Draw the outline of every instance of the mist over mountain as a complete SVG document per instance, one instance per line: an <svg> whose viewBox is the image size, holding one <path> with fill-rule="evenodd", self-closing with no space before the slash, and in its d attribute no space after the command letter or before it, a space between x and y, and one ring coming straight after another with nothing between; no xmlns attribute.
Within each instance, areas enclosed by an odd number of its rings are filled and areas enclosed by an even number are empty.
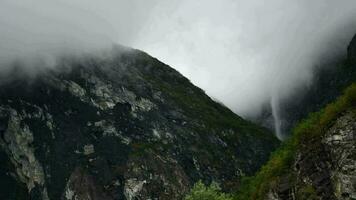
<svg viewBox="0 0 356 200"><path fill-rule="evenodd" d="M200 180L207 182L216 181L226 190L232 190L235 186L234 180L254 173L266 162L270 154L281 142L268 130L243 119L224 106L215 102L202 91L174 69L143 52L119 46L115 46L106 56L95 55L63 57L54 68L45 68L34 77L21 77L16 70L9 73L13 78L0 84L0 186L0 199L62 199L69 200L82 199L109 200L124 199L128 200L139 199L182 199L194 183Z"/></svg>
<svg viewBox="0 0 356 200"><path fill-rule="evenodd" d="M311 82L313 67L346 53L345 48L351 39L355 31L355 1L349 1L283 1L279 0L267 1L224 1L182 1L176 5L167 3L162 5L158 4L150 20L136 43L142 48L168 63L172 63L179 70L210 95L218 99L238 113L248 117L259 112L262 104L270 101L272 97L277 98L283 98L291 94L296 88Z"/></svg>
<svg viewBox="0 0 356 200"><path fill-rule="evenodd" d="M211 96L219 100L240 115L251 118L260 113L264 104L291 95L295 89L311 82L313 67L321 63L345 53L344 47L350 40L354 32L356 3L351 0L334 1L328 0L306 1L289 1L275 0L266 2L262 1L233 1L229 0L215 1L167 1L154 0L149 2L140 0L126 1L115 1L111 0L101 3L91 0L87 1L73 0L37 1L31 0L19 2L6 0L0 3L1 46L0 51L1 63L27 58L26 65L39 66L38 59L53 67L59 54L77 54L91 52L111 47L115 42L144 50L173 66L196 84L201 87Z"/></svg>
<svg viewBox="0 0 356 200"><path fill-rule="evenodd" d="M94 0L1 0L0 8L0 199L11 200L79 200L83 199L102 200L134 200L145 199L180 200L246 200L327 199L347 200L356 199L356 148L355 143L356 123L356 0L271 0L267 1L255 0L109 0L101 2Z"/></svg>

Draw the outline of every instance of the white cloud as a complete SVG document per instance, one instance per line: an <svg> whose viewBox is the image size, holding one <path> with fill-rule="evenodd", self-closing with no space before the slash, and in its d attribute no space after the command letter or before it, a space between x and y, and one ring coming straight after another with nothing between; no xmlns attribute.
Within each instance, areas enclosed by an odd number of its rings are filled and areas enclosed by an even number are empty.
<svg viewBox="0 0 356 200"><path fill-rule="evenodd" d="M191 79L196 84L206 90L208 94L222 101L236 112L245 116L258 111L263 102L269 101L272 95L278 95L282 97L293 91L293 88L310 80L312 67L320 62L320 57L326 54L335 56L337 52L342 53L351 37L356 31L356 27L351 26L352 20L356 13L356 2L349 0L338 1L326 0L309 1L305 0L294 1L290 0L271 0L267 1L255 0L218 0L198 0L194 1L182 0L175 4L166 3L157 5L150 16L149 21L136 39L134 45L148 52L176 68Z"/></svg>
<svg viewBox="0 0 356 200"><path fill-rule="evenodd" d="M272 95L285 96L298 85L307 83L310 79L312 67L320 62L320 57L334 55L343 51L346 45L356 31L356 27L353 20L356 15L356 1L352 0L267 0L149 0L107 0L103 1L91 0L2 0L0 4L0 61L17 57L48 56L62 52L78 52L105 47L113 43L120 43L144 50L177 69L212 96L220 100L239 114L246 116L258 111L262 103L269 101Z"/></svg>

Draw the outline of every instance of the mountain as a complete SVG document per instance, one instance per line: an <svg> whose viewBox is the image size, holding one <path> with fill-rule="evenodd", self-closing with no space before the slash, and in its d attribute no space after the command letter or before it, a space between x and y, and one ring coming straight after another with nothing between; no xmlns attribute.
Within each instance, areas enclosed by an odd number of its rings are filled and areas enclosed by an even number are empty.
<svg viewBox="0 0 356 200"><path fill-rule="evenodd" d="M211 99L200 89L191 84L189 80L173 69L141 51L115 46L112 51L100 55L70 56L59 58L55 68L43 68L31 73L24 73L25 67L19 62L6 74L1 75L0 90L0 193L0 199L63 199L67 200L88 199L99 200L124 199L181 199L189 190L194 183L200 180L206 183L213 181L218 182L225 191L234 188L236 181L245 175L252 175L266 162L271 152L279 145L279 141L267 130L242 119L227 108Z"/></svg>
<svg viewBox="0 0 356 200"><path fill-rule="evenodd" d="M293 132L293 136L287 141L274 153L266 165L252 178L245 180L241 187L236 199L241 200L291 200L295 199L306 200L349 200L356 199L356 144L356 84L352 84L345 91L343 95L320 111L312 114L295 128Z"/></svg>
<svg viewBox="0 0 356 200"><path fill-rule="evenodd" d="M238 200L351 200L356 199L356 71L356 35L348 47L348 58L332 68L328 68L319 72L316 80L301 101L296 101L300 104L297 110L296 104L284 105L285 112L290 112L289 119L299 119L291 122L296 124L290 137L272 155L269 161L252 177L244 178L235 197ZM302 116L307 116L302 120Z"/></svg>
<svg viewBox="0 0 356 200"><path fill-rule="evenodd" d="M309 113L318 111L323 108L328 104L336 100L337 97L341 95L343 90L352 83L356 81L356 34L351 41L347 48L347 56L329 62L315 68L313 80L311 84L299 88L289 97L280 100L279 111L280 109L281 127L282 131L287 138L290 135L294 126L300 122L303 119L307 117ZM273 130L274 129L273 116L270 105L265 105L262 114L252 119L250 119L256 123Z"/></svg>

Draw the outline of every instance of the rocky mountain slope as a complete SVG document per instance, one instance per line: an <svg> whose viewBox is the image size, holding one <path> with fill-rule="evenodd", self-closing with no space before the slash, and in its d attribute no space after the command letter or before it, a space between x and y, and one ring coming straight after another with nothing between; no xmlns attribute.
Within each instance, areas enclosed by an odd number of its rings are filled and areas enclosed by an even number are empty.
<svg viewBox="0 0 356 200"><path fill-rule="evenodd" d="M245 121L225 107L211 100L203 91L192 84L175 70L142 52L121 47L115 47L113 51L102 56L66 57L59 61L55 69L45 68L33 76L22 73L21 65L14 67L12 72L2 77L0 88L0 199L61 199L68 200L91 199L95 200L126 199L181 199L194 183L201 179L205 182L216 181L225 189L233 188L236 181L243 175L252 175L268 159L270 152L278 146L279 142L269 131Z"/></svg>
<svg viewBox="0 0 356 200"><path fill-rule="evenodd" d="M294 99L297 101L286 100L282 106L285 118L290 123L285 130L291 131L291 136L272 155L269 161L252 177L244 178L235 199L240 200L334 200L349 200L356 199L356 69L356 35L348 47L348 58L335 66L324 69L318 73L313 85L309 88L304 96ZM292 129L292 124L297 126Z"/></svg>
<svg viewBox="0 0 356 200"><path fill-rule="evenodd" d="M356 81L356 36L356 34L351 41L347 48L347 55L344 57L322 65L315 68L313 81L310 85L306 85L300 88L287 98L280 100L280 106L281 127L282 131L286 136L290 135L292 128L302 120L307 117L309 113L318 111L324 107L329 103L335 101L337 97L341 95L344 88ZM263 112L258 116L251 120L258 124L267 127L271 130L274 130L274 126L271 105L266 105Z"/></svg>
<svg viewBox="0 0 356 200"><path fill-rule="evenodd" d="M340 200L349 200L356 199L356 83L346 89L344 96L339 97L336 101L320 111L311 115L294 129L293 137L285 142L281 148L276 151L266 165L253 177L244 182L236 199L241 200L249 199L292 200L296 199L301 200L316 200L320 199L331 200L335 199Z"/></svg>
<svg viewBox="0 0 356 200"><path fill-rule="evenodd" d="M268 162L253 176L242 177L238 190L233 193L225 193L214 185L197 184L186 198L190 200L208 199L213 200L276 200L356 200L356 67L356 35L348 47L348 54L346 59L336 65L321 69L316 75L316 79L312 85L294 96L283 101L281 107L285 123L284 131L290 132L290 136L272 155ZM268 109L257 121L262 124L267 124L272 112Z"/></svg>
<svg viewBox="0 0 356 200"><path fill-rule="evenodd" d="M340 200L349 200L356 199L356 83L346 89L344 96L339 97L336 101L320 111L312 114L294 129L292 137L284 143L282 147L275 152L267 164L253 177L244 182L236 199L241 200L247 199L252 200L263 199L274 200L292 200L296 199L301 200L331 200L335 199Z"/></svg>

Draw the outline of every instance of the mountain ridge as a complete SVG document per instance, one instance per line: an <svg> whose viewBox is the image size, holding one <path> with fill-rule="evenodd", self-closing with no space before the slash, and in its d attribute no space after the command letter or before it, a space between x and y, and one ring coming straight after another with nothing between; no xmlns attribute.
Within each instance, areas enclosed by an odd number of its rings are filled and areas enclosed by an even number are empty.
<svg viewBox="0 0 356 200"><path fill-rule="evenodd" d="M244 120L225 107L215 102L202 91L175 70L144 53L137 50L115 47L110 55L103 56L75 57L59 60L56 68L45 68L29 79L24 74L17 74L21 65L7 75L15 78L0 84L0 142L3 162L8 163L8 167L0 171L0 185L6 185L1 192L3 199L14 197L14 190L23 195L23 199L64 199L68 200L85 198L89 195L93 199L180 199L187 193L192 185L199 180L206 182L218 181L225 190L234 189L235 180L246 174L253 174L267 160L269 153L279 145L279 141L269 131Z"/></svg>

